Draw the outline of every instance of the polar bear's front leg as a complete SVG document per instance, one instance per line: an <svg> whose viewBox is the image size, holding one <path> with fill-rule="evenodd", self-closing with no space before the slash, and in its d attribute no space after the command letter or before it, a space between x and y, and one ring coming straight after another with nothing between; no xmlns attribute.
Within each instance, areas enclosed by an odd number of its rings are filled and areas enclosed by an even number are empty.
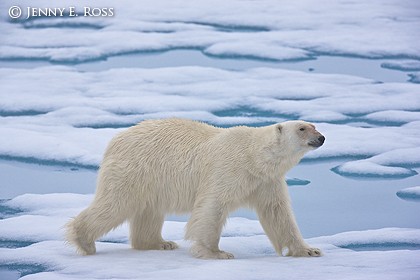
<svg viewBox="0 0 420 280"><path fill-rule="evenodd" d="M218 246L222 229L228 215L227 209L215 198L204 195L196 201L190 218L187 224L186 231L186 239L194 241L190 251L194 257L205 259L231 259L235 257L232 254L227 252L221 251Z"/></svg>
<svg viewBox="0 0 420 280"><path fill-rule="evenodd" d="M253 204L256 210L263 228L278 254L281 255L284 248L288 248L288 256L301 257L317 257L322 255L321 250L317 248L312 248L306 244L299 230L292 211L286 182L282 181L279 186L266 186L258 190L258 194L254 195L251 199L251 204Z"/></svg>

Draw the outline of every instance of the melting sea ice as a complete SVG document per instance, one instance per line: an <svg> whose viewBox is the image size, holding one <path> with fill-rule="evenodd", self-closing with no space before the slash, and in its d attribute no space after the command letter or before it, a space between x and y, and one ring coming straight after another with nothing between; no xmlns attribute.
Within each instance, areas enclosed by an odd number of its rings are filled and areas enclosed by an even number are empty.
<svg viewBox="0 0 420 280"><path fill-rule="evenodd" d="M115 18L33 18L29 20L10 20L5 13L0 16L0 29L3 35L0 47L0 248L0 279L76 279L124 278L183 279L239 279L277 279L281 274L296 279L324 279L331 276L342 279L418 279L420 254L420 205L418 197L420 153L419 45L416 41L420 19L417 4L390 0L385 6L381 1L339 1L320 5L305 1L279 4L275 1L253 2L215 0L210 3L196 2L186 5L177 1L154 1L144 5L109 2L100 2L116 8ZM179 242L181 249L170 252L140 252L129 249L126 223L97 242L98 254L88 258L80 257L63 242L62 225L90 203L95 189L96 171L107 143L116 133L144 119L174 117L191 118L224 127L236 125L260 126L297 118L313 121L327 139L325 146L309 155L287 175L293 206L299 226L307 242L323 249L325 256L318 259L278 258L252 211L241 209L231 215L221 239L221 248L234 253L237 259L224 262L195 260L188 253L189 243L182 240L186 217L168 216L163 231L164 237ZM21 0L12 5L31 6L34 2ZM9 10L9 1L0 3L2 10ZM36 4L48 6L50 2L41 0Z"/></svg>

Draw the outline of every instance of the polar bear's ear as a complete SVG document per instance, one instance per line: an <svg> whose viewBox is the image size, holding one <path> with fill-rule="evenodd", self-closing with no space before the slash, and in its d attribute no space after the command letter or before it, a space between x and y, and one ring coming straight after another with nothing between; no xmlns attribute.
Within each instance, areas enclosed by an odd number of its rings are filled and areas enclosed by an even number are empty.
<svg viewBox="0 0 420 280"><path fill-rule="evenodd" d="M283 128L281 124L277 124L276 126L277 130L281 133Z"/></svg>

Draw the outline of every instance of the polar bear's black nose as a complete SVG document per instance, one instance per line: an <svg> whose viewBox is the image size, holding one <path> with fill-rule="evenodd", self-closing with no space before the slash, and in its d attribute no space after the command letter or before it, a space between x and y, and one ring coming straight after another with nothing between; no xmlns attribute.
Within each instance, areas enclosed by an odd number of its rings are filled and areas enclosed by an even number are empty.
<svg viewBox="0 0 420 280"><path fill-rule="evenodd" d="M325 137L322 135L317 138L314 138L313 140L308 143L308 145L313 147L316 148L317 148L323 145L325 141Z"/></svg>

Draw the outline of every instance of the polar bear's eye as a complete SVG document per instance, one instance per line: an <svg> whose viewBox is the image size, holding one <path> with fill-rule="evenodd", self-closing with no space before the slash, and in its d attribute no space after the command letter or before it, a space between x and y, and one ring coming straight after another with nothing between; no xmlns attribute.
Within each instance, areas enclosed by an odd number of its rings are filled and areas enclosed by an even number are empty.
<svg viewBox="0 0 420 280"><path fill-rule="evenodd" d="M301 130L299 131L305 131L305 128L303 127L299 129Z"/></svg>

